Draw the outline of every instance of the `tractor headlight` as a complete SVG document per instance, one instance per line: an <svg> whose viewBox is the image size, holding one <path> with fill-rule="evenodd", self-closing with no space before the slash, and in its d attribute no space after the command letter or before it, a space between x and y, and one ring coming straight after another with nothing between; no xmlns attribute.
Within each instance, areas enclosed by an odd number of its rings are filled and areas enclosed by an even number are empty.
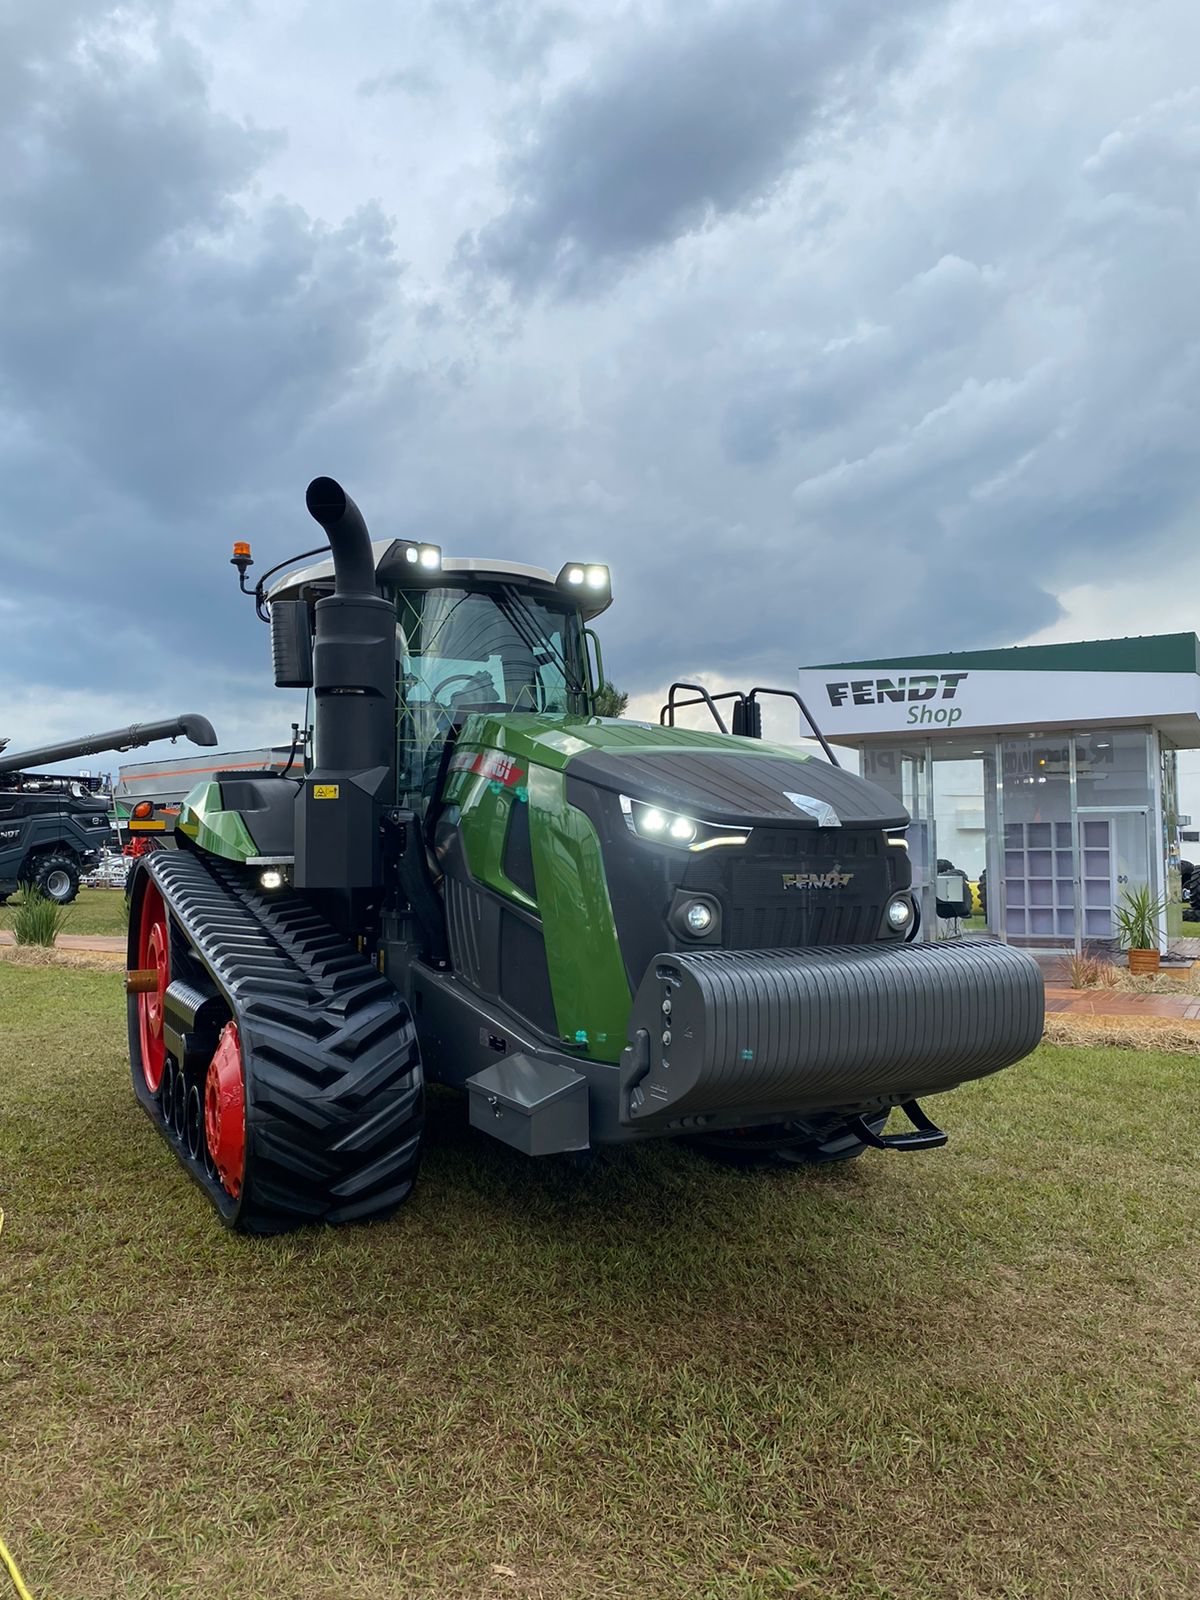
<svg viewBox="0 0 1200 1600"><path fill-rule="evenodd" d="M888 927L892 932L902 934L908 931L913 921L914 913L912 902L905 896L896 896L888 904L885 915Z"/></svg>
<svg viewBox="0 0 1200 1600"><path fill-rule="evenodd" d="M620 805L628 827L635 836L645 841L669 845L695 852L726 846L740 847L746 845L751 832L750 828L737 829L707 822L642 801L621 795Z"/></svg>
<svg viewBox="0 0 1200 1600"><path fill-rule="evenodd" d="M606 565L591 563L570 562L563 566L558 575L557 581L558 585L573 589L585 588L596 594L607 592L611 586L610 572Z"/></svg>
<svg viewBox="0 0 1200 1600"><path fill-rule="evenodd" d="M267 891L273 891L279 889L284 884L284 874L277 868L267 868L260 873L259 878L260 886Z"/></svg>
<svg viewBox="0 0 1200 1600"><path fill-rule="evenodd" d="M677 938L712 945L719 945L721 936L721 907L719 901L710 895L679 889L675 894L667 919L668 925ZM666 1029L671 1025L670 1012L664 1008L663 1024Z"/></svg>

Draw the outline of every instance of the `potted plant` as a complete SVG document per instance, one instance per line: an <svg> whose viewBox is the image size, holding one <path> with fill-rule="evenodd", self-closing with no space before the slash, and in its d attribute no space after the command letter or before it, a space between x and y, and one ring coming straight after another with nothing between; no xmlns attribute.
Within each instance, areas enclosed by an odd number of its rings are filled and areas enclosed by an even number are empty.
<svg viewBox="0 0 1200 1600"><path fill-rule="evenodd" d="M1120 945L1128 951L1129 970L1136 974L1147 975L1157 973L1160 963L1159 920L1166 904L1166 899L1154 899L1148 885L1125 890L1114 913Z"/></svg>

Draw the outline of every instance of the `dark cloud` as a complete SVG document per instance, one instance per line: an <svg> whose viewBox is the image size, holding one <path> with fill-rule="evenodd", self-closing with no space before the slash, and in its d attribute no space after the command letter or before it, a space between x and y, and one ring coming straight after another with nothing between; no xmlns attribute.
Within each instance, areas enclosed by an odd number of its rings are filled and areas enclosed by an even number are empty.
<svg viewBox="0 0 1200 1600"><path fill-rule="evenodd" d="M519 294L545 287L566 295L592 290L639 256L761 198L793 165L801 140L875 90L915 15L930 8L923 0L841 0L837 6L819 7L788 0L751 0L741 5L689 3L672 9L657 25L634 35L537 111L508 164L508 208L463 244L464 261L507 280Z"/></svg>
<svg viewBox="0 0 1200 1600"><path fill-rule="evenodd" d="M299 503L305 469L294 461L298 442L329 427L350 390L369 391L374 330L397 297L400 270L388 224L377 206L365 206L336 227L317 222L295 204L252 194L253 179L280 139L215 111L196 55L160 24L154 9L97 12L48 11L41 32L27 26L0 51L16 88L0 136L0 454L10 517L0 532L9 582L25 591L27 612L42 619L87 585L88 627L62 631L51 662L37 630L8 631L7 668L65 676L118 673L131 614L145 635L201 661L214 642L195 604L224 575L211 555L240 530L237 518L253 508L269 529L281 516L262 495L287 463Z"/></svg>

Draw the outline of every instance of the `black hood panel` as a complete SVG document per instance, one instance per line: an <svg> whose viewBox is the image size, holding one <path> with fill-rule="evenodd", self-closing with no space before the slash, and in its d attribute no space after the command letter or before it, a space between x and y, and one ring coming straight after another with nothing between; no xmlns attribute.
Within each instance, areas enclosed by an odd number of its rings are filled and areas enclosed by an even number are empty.
<svg viewBox="0 0 1200 1600"><path fill-rule="evenodd" d="M642 754L617 754L594 751L574 757L569 764L570 777L713 822L749 826L771 822L815 829L822 825L819 816L790 800L789 793L830 805L842 827L886 829L905 826L910 819L899 801L879 786L824 761L772 755L753 749Z"/></svg>

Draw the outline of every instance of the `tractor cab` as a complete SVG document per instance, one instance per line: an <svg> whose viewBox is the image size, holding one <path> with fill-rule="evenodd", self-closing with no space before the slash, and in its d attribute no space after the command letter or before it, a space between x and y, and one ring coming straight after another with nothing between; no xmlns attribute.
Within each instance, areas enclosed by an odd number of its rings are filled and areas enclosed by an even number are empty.
<svg viewBox="0 0 1200 1600"><path fill-rule="evenodd" d="M397 711L397 800L423 815L438 788L447 746L471 715L536 715L540 717L590 717L602 677L598 640L588 624L612 603L609 568L593 563L567 563L557 575L528 564L471 558L443 558L436 547L404 541L376 541L372 547L379 591L395 608ZM295 620L309 631L311 605L334 590L333 562L328 560L288 575L269 594L273 626L291 627L288 602L300 602L305 612Z"/></svg>

